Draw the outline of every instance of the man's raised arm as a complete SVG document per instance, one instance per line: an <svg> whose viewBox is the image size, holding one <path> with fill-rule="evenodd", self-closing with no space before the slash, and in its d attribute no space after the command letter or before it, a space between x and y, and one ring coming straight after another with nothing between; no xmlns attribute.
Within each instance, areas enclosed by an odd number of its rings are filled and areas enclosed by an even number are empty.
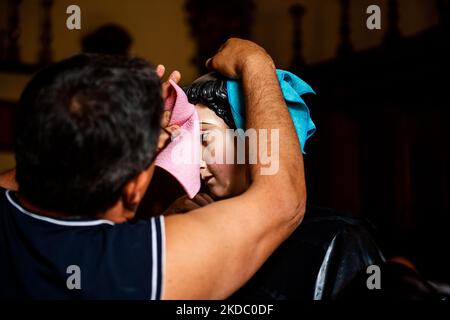
<svg viewBox="0 0 450 320"><path fill-rule="evenodd" d="M11 169L0 173L0 187L11 190L16 191L18 190L18 186L15 177L15 169Z"/></svg>
<svg viewBox="0 0 450 320"><path fill-rule="evenodd" d="M292 232L300 223L303 217L306 199L303 162L297 135L279 86L273 61L262 48L251 42L238 39L229 39L216 55L208 61L208 65L228 77L238 78L242 80L246 101L246 127L254 129L268 129L268 143L273 161L278 161L278 171L271 175L261 175L261 162L251 165L252 183L248 191L237 197L217 202L185 214L165 217L166 241L166 263L164 272L163 299L222 299L229 296L243 285L258 269L270 255ZM279 139L271 140L270 129L279 129ZM272 148L277 142L279 146L279 154L275 154L276 148Z"/></svg>

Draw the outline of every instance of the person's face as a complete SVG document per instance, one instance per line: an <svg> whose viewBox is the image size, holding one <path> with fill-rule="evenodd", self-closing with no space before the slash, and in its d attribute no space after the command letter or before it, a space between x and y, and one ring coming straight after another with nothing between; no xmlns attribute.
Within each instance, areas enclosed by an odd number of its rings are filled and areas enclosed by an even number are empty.
<svg viewBox="0 0 450 320"><path fill-rule="evenodd" d="M226 158L227 153L236 155L237 148L232 132L225 122L210 109L202 104L196 104L196 108L199 118L200 123L202 150L201 173L201 177L205 185L208 187L210 195L216 198L223 198L235 196L243 193L246 189L248 184L245 164L236 164L236 157L233 157L233 163L227 163Z"/></svg>

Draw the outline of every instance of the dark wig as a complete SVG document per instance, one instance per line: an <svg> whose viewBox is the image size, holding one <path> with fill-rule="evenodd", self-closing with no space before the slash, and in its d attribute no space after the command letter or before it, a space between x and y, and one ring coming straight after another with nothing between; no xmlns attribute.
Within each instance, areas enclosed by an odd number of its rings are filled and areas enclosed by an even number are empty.
<svg viewBox="0 0 450 320"><path fill-rule="evenodd" d="M190 85L183 88L187 96L190 103L195 104L201 103L203 104L215 112L217 116L224 120L224 121L231 129L237 129L231 112L231 108L228 100L227 87L227 83L226 79L216 73L209 73L197 79Z"/></svg>

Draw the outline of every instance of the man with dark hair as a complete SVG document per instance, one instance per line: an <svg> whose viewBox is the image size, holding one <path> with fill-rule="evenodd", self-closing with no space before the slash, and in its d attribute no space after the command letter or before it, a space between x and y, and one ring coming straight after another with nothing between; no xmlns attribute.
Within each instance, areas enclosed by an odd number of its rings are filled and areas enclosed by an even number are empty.
<svg viewBox="0 0 450 320"><path fill-rule="evenodd" d="M106 211L116 203L126 183L148 168L155 158L157 141L160 129L160 117L162 110L162 101L159 78L150 66L142 60L117 57L81 54L51 66L37 74L27 86L21 97L15 123L15 136L16 178L20 188L20 196L36 206L47 210L81 216L94 216ZM132 202L124 201L125 207L134 210Z"/></svg>
<svg viewBox="0 0 450 320"><path fill-rule="evenodd" d="M0 176L0 297L17 299L28 298L82 299L203 299L226 298L243 285L256 271L274 250L302 221L306 199L302 156L293 124L280 91L273 62L262 48L251 42L231 38L206 65L228 77L242 79L247 105L246 116L248 128L280 129L281 140L268 143L279 143L279 171L273 175L260 175L261 161L251 166L252 184L248 191L237 197L217 202L185 214L155 217L145 221L130 223L152 177L155 156L167 143L171 127L162 129L162 89L157 73L143 60L91 55L78 55L46 68L35 75L22 94L16 121L15 142L17 187L10 174Z"/></svg>

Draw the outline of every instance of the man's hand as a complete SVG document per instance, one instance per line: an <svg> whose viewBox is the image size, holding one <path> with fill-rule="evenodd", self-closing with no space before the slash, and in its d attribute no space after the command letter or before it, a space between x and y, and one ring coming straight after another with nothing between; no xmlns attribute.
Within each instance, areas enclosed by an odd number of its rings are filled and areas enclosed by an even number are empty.
<svg viewBox="0 0 450 320"><path fill-rule="evenodd" d="M163 129L160 135L157 147L157 152L164 148L170 141L171 136L179 129L178 125L169 126L171 115L171 111L168 110L163 112L161 119L161 128ZM172 88L169 82L170 79L176 83L180 82L181 76L179 71L176 70L171 73L169 77L166 81L162 83L162 97L164 102L170 96ZM165 71L164 65L160 64L155 68L155 71L161 80L164 75Z"/></svg>
<svg viewBox="0 0 450 320"><path fill-rule="evenodd" d="M208 194L204 193L198 193L192 200L187 196L183 196L179 198L175 201L165 210L164 215L174 214L179 213L185 213L199 208L207 205L214 202L214 201Z"/></svg>
<svg viewBox="0 0 450 320"><path fill-rule="evenodd" d="M207 60L206 65L209 69L213 69L230 78L241 78L243 70L247 67L251 65L258 69L260 66L270 66L275 72L275 66L272 59L263 48L250 41L236 38L229 38L220 48L214 57Z"/></svg>
<svg viewBox="0 0 450 320"><path fill-rule="evenodd" d="M179 83L180 79L181 79L181 75L179 71L175 70L170 75L167 81L163 82L162 85L162 97L164 101L167 99L170 94L170 85L169 80L171 80L175 82L175 83ZM155 70L160 79L162 79L165 73L165 66L161 64L158 64Z"/></svg>

